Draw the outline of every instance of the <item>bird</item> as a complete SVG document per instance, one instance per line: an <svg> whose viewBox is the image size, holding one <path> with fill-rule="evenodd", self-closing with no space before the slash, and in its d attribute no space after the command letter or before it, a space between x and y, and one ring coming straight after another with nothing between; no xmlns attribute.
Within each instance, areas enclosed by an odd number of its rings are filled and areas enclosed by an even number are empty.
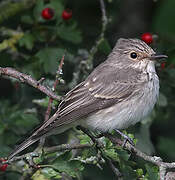
<svg viewBox="0 0 175 180"><path fill-rule="evenodd" d="M85 80L76 86L65 95L62 101L58 106L58 108L54 115L48 120L44 122L25 140L12 151L8 157L8 160L10 160L19 153L34 143L40 140L41 138L56 134L60 134L70 128L80 126L94 131L105 132L110 132L113 130L120 132L120 130L125 129L132 125L133 125L142 120L151 113L158 98L159 94L159 80L155 68L156 60L168 58L164 55L156 54L154 50L143 41L138 39L124 38L120 38L105 61L95 68Z"/></svg>

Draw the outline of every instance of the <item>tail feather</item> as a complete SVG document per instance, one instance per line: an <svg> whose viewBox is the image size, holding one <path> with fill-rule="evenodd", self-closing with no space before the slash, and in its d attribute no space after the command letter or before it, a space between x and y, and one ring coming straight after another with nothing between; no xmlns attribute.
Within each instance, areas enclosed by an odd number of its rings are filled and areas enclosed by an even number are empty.
<svg viewBox="0 0 175 180"><path fill-rule="evenodd" d="M22 151L34 143L40 139L41 138L34 139L33 137L29 137L29 138L19 145L12 151L8 157L8 160L11 160L14 156Z"/></svg>
<svg viewBox="0 0 175 180"><path fill-rule="evenodd" d="M59 114L59 109L50 119L39 126L39 127L35 129L33 133L32 132L30 137L23 142L16 147L10 154L8 157L8 160L12 159L13 157L31 145L36 142L42 137L45 137L49 135L49 133L47 133L51 130L50 127L49 129L51 123L57 118ZM46 128L47 126L48 128ZM53 127L52 128L53 130Z"/></svg>

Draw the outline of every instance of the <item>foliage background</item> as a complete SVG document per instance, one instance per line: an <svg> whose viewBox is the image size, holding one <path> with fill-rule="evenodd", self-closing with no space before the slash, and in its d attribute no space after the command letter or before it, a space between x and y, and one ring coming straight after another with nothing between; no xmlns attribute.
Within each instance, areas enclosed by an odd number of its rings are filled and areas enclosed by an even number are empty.
<svg viewBox="0 0 175 180"><path fill-rule="evenodd" d="M44 84L52 88L57 68L62 55L65 54L65 61L63 69L63 74L60 74L60 78L64 80L64 83L60 83L57 88L57 94L61 96L85 78L92 70L91 66L95 67L105 59L109 53L119 37L135 37L140 38L141 34L145 32L151 32L159 37L152 45L156 50L169 56L165 68L161 68L161 64L157 64L157 70L160 78L161 92L159 101L151 115L144 121L126 131L134 135L137 140L137 147L148 154L162 157L165 161L175 161L175 156L174 152L175 148L175 133L174 129L175 125L174 117L175 97L174 93L175 87L175 71L174 67L175 59L175 16L174 12L175 4L174 0L108 0L105 1L107 15L109 22L105 34L105 38L98 47L98 51L93 56L90 52L91 48L95 46L97 40L101 32L101 25L102 27L100 5L98 0L91 0L87 1L77 0L5 0L0 2L0 67L13 67L21 72L29 74L36 79L45 78ZM0 157L5 157L14 147L15 143L29 132L37 125L44 120L44 116L47 106L48 98L37 90L19 82L17 80L1 77L0 80ZM82 179L88 180L92 179L101 180L110 179L112 180L116 178L107 163L102 164L103 170L98 167L98 160L89 160L89 163L81 161L91 157L96 157L96 152L92 152L85 150L81 156L81 160L72 160L74 157L73 153L67 152L58 155L58 158L50 160L40 161L44 164L54 165L58 168L43 168L33 171L25 164L19 164L25 162L19 162L8 168L7 172L0 172L0 179L19 179L22 177L29 179ZM110 152L110 148L105 151L115 162L115 164L124 175L124 179L158 179L158 169L154 166L139 159L120 149ZM82 142L89 142L89 138L77 131L69 131L64 135L60 135L48 138L46 142L47 146L69 142L77 142L76 133ZM54 18L47 21L41 18L41 11L47 7L53 8L55 13ZM73 17L67 21L63 20L61 16L62 12L67 8L71 9L73 13ZM105 141L108 147L113 147L106 139ZM57 106L57 102L53 108ZM115 154L115 158L111 156Z"/></svg>

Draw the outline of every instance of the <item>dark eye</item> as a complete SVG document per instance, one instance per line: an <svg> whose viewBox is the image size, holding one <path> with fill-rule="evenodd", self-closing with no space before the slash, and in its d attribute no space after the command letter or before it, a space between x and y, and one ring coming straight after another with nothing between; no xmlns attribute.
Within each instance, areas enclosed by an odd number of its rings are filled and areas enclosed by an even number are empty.
<svg viewBox="0 0 175 180"><path fill-rule="evenodd" d="M130 54L130 56L132 59L136 59L137 57L137 53L133 52Z"/></svg>

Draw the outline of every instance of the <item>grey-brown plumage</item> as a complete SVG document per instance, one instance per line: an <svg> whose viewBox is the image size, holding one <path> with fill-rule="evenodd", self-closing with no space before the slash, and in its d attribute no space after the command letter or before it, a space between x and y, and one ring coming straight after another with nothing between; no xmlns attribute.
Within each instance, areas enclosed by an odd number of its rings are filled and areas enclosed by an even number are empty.
<svg viewBox="0 0 175 180"><path fill-rule="evenodd" d="M105 62L100 65L88 76L86 80L81 83L65 95L64 99L60 104L57 111L48 121L43 123L31 136L14 150L10 155L8 159L12 158L17 154L41 138L54 134L60 133L73 126L80 125L94 130L105 131L110 131L113 129L123 129L141 120L151 112L157 99L159 91L159 82L154 65L155 59L165 58L168 56L162 55L156 55L154 51L147 44L140 40L136 39L119 39L113 50Z"/></svg>

